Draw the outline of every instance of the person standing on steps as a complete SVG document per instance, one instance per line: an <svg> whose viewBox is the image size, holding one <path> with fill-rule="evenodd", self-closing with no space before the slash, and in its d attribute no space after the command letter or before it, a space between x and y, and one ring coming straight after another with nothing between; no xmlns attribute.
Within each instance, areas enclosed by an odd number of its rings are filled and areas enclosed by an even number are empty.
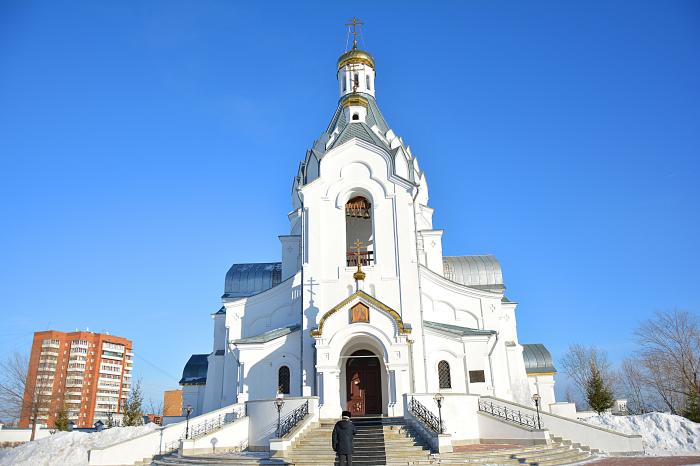
<svg viewBox="0 0 700 466"><path fill-rule="evenodd" d="M352 414L348 411L342 411L342 419L335 424L332 434L332 448L337 454L339 466L352 466L353 438L357 434L357 430L350 418Z"/></svg>

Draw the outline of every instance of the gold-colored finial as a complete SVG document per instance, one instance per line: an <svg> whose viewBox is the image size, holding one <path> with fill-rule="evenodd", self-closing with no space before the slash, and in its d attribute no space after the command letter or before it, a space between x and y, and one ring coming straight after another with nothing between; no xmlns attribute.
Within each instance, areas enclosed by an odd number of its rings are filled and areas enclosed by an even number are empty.
<svg viewBox="0 0 700 466"><path fill-rule="evenodd" d="M354 243L356 251L355 256L356 254L357 270L353 275L354 280L365 280L366 275L361 269L361 249L367 248L363 244L358 238Z"/></svg>
<svg viewBox="0 0 700 466"><path fill-rule="evenodd" d="M364 25L364 23L360 21L359 21L357 17L353 17L352 20L348 20L351 22L345 24L348 26L352 28L351 33L353 36L353 50L357 50L357 42L358 44L357 37L358 36L357 27L359 25Z"/></svg>

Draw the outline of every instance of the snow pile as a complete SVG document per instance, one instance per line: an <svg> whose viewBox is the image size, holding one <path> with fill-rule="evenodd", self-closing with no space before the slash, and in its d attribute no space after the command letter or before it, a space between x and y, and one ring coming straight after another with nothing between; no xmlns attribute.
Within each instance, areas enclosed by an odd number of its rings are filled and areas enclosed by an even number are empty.
<svg viewBox="0 0 700 466"><path fill-rule="evenodd" d="M680 416L663 413L650 413L641 415L619 416L605 414L588 418L586 422L598 426L623 433L641 435L643 440L646 453L654 455L667 455L700 454L700 425Z"/></svg>
<svg viewBox="0 0 700 466"><path fill-rule="evenodd" d="M159 428L156 424L151 423L146 425L137 427L116 427L93 433L75 432L59 432L51 436L34 441L25 443L12 449L0 451L0 464L10 466L88 466L88 451L93 448L101 448L149 433Z"/></svg>

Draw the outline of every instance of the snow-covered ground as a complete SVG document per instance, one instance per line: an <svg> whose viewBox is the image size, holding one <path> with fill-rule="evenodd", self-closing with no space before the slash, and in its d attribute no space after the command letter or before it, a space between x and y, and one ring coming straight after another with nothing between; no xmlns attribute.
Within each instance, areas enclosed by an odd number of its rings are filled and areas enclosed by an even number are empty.
<svg viewBox="0 0 700 466"><path fill-rule="evenodd" d="M14 448L0 451L0 465L7 466L88 466L88 451L93 448L105 447L155 430L159 427L153 423L137 427L117 427L93 433L75 432L59 432L49 437L26 443Z"/></svg>
<svg viewBox="0 0 700 466"><path fill-rule="evenodd" d="M620 416L605 414L588 418L586 422L605 428L629 434L636 434L642 436L646 453L650 455L700 455L700 425L680 416L662 413L649 413L640 415Z"/></svg>

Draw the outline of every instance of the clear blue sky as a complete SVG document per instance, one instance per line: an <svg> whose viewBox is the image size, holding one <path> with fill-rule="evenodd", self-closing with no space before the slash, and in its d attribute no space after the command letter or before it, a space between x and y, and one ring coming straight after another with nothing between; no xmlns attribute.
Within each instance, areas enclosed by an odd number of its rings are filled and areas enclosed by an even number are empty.
<svg viewBox="0 0 700 466"><path fill-rule="evenodd" d="M355 14L366 21L364 45L377 59L377 99L392 128L412 147L429 179L436 228L445 228L445 254L495 254L501 261L510 299L520 302L517 312L521 342L544 342L558 359L571 342L600 345L617 361L633 350L632 329L658 309L700 310L700 208L700 4L696 1L544 1L394 2L280 3L213 1L5 1L0 6L0 353L28 350L34 330L88 328L129 337L135 342L135 365L149 396L160 399L162 389L174 388L189 354L211 351L212 323L209 314L219 309L225 273L231 263L279 260L278 234L287 234L291 183L300 159L327 124L336 105L335 61L346 45L344 21Z"/></svg>

